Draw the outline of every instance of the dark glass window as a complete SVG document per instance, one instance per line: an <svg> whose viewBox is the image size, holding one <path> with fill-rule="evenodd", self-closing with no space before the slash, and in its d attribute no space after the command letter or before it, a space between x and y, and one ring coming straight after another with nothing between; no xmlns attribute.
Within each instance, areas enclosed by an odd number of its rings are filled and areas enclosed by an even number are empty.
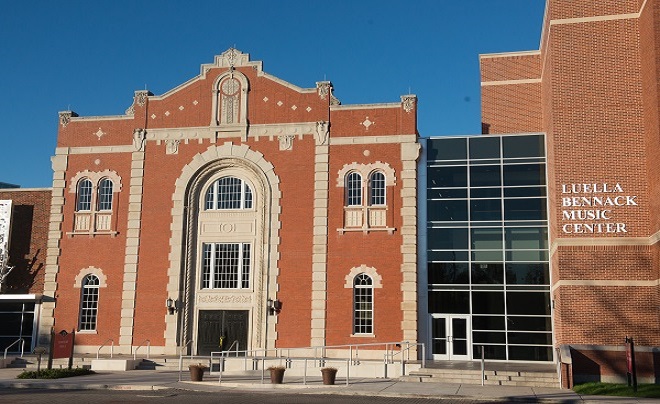
<svg viewBox="0 0 660 404"><path fill-rule="evenodd" d="M112 210L113 188L113 183L110 179L106 178L100 181L98 192L98 210L104 211Z"/></svg>
<svg viewBox="0 0 660 404"><path fill-rule="evenodd" d="M497 186L501 185L500 166L496 165L486 165L482 166L470 166L470 186L475 187L493 186Z"/></svg>
<svg viewBox="0 0 660 404"><path fill-rule="evenodd" d="M474 314L504 314L504 292L472 292L472 309Z"/></svg>
<svg viewBox="0 0 660 404"><path fill-rule="evenodd" d="M551 317L529 317L507 316L507 326L509 330L520 331L551 331Z"/></svg>
<svg viewBox="0 0 660 404"><path fill-rule="evenodd" d="M467 199L467 188L456 188L452 189L427 189L427 199L450 199L454 198Z"/></svg>
<svg viewBox="0 0 660 404"><path fill-rule="evenodd" d="M449 166L447 167L429 167L427 173L427 183L428 187L467 187L467 166Z"/></svg>
<svg viewBox="0 0 660 404"><path fill-rule="evenodd" d="M84 178L78 183L77 194L76 211L90 211L91 209L92 186L92 182L88 179Z"/></svg>
<svg viewBox="0 0 660 404"><path fill-rule="evenodd" d="M523 344L530 345L534 344L543 345L548 345L552 344L552 339L550 333L543 333L521 332L508 332L508 340L510 344Z"/></svg>
<svg viewBox="0 0 660 404"><path fill-rule="evenodd" d="M488 264L484 264L478 263L476 264L472 264L471 273L472 277L471 282L473 284L503 284L504 279L504 275L503 264L498 263Z"/></svg>
<svg viewBox="0 0 660 404"><path fill-rule="evenodd" d="M548 239L547 228L543 227L510 227L505 229L505 237L506 249L548 249Z"/></svg>
<svg viewBox="0 0 660 404"><path fill-rule="evenodd" d="M473 332L473 343L479 344L482 343L506 343L506 334L503 332L494 332L490 331L488 332Z"/></svg>
<svg viewBox="0 0 660 404"><path fill-rule="evenodd" d="M501 188L474 188L470 190L470 194L471 198L501 198Z"/></svg>
<svg viewBox="0 0 660 404"><path fill-rule="evenodd" d="M500 138L495 136L491 137L486 136L484 137L474 137L469 139L469 153L470 159L477 159L500 158Z"/></svg>
<svg viewBox="0 0 660 404"><path fill-rule="evenodd" d="M484 359L502 360L506 360L506 346L502 345L483 345L484 353ZM481 346L474 344L473 347L473 358L481 358Z"/></svg>
<svg viewBox="0 0 660 404"><path fill-rule="evenodd" d="M468 228L428 228L428 249L468 249Z"/></svg>
<svg viewBox="0 0 660 404"><path fill-rule="evenodd" d="M507 295L507 306L509 314L532 315L550 315L550 297L548 292L509 292Z"/></svg>
<svg viewBox="0 0 660 404"><path fill-rule="evenodd" d="M506 280L507 284L548 285L549 285L549 267L547 263L506 263Z"/></svg>
<svg viewBox="0 0 660 404"><path fill-rule="evenodd" d="M429 261L468 261L469 254L468 250L458 250L438 251L428 250L428 257Z"/></svg>
<svg viewBox="0 0 660 404"><path fill-rule="evenodd" d="M541 185L545 185L546 182L545 177L545 168L544 164L515 164L513 165L505 165L503 171L504 185L507 186Z"/></svg>
<svg viewBox="0 0 660 404"><path fill-rule="evenodd" d="M472 328L476 330L504 330L504 316L472 316Z"/></svg>
<svg viewBox="0 0 660 404"><path fill-rule="evenodd" d="M434 263L432 262L428 264L428 284L469 284L468 263Z"/></svg>
<svg viewBox="0 0 660 404"><path fill-rule="evenodd" d="M473 228L471 231L471 242L472 248L477 250L484 249L496 249L501 250L503 245L502 236L502 228Z"/></svg>
<svg viewBox="0 0 660 404"><path fill-rule="evenodd" d="M457 291L429 291L429 312L434 313L444 313L469 314L469 292Z"/></svg>
<svg viewBox="0 0 660 404"><path fill-rule="evenodd" d="M504 158L545 157L544 148L544 140L542 135L526 135L524 136L506 136L502 137L502 149Z"/></svg>
<svg viewBox="0 0 660 404"><path fill-rule="evenodd" d="M471 212L470 213L470 220L475 221L489 221L500 220L502 219L501 204L501 199L484 199L482 200L471 200L470 203Z"/></svg>
<svg viewBox="0 0 660 404"><path fill-rule="evenodd" d="M546 188L543 186L533 186L531 187L522 187L508 188L504 188L504 197L529 197L546 196L547 194Z"/></svg>
<svg viewBox="0 0 660 404"><path fill-rule="evenodd" d="M428 220L433 221L468 221L468 207L467 200L441 200L439 201L428 201Z"/></svg>
<svg viewBox="0 0 660 404"><path fill-rule="evenodd" d="M546 204L546 200L541 198L528 198L526 199L505 199L505 207L504 214L505 220L547 220Z"/></svg>
<svg viewBox="0 0 660 404"><path fill-rule="evenodd" d="M467 146L466 148L467 139L463 138L447 138L443 139L431 139L427 140L427 146L428 150L427 157L428 161L439 160L465 160L467 156Z"/></svg>
<svg viewBox="0 0 660 404"><path fill-rule="evenodd" d="M517 346L513 345L508 347L509 355L509 360L541 361L549 361L553 359L552 352L552 347L540 346Z"/></svg>

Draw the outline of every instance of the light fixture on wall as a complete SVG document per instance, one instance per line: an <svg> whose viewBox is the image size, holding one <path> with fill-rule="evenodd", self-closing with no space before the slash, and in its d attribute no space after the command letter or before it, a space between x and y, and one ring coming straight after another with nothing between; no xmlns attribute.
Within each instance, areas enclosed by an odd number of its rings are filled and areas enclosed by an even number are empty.
<svg viewBox="0 0 660 404"><path fill-rule="evenodd" d="M170 315L174 314L174 313L177 309L178 304L177 300L171 299L173 298L168 298L166 301L166 306Z"/></svg>
<svg viewBox="0 0 660 404"><path fill-rule="evenodd" d="M281 301L276 299L274 300L269 298L267 301L267 306L268 312L270 315L274 315L279 313L281 311L282 305Z"/></svg>

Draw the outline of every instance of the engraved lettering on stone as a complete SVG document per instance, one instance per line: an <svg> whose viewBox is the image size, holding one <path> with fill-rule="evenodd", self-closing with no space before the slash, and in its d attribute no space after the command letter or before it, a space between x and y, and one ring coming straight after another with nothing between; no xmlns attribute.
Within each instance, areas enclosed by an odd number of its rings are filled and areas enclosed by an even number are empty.
<svg viewBox="0 0 660 404"><path fill-rule="evenodd" d="M199 295L198 300L199 303L225 303L242 304L251 303L252 299L250 295Z"/></svg>

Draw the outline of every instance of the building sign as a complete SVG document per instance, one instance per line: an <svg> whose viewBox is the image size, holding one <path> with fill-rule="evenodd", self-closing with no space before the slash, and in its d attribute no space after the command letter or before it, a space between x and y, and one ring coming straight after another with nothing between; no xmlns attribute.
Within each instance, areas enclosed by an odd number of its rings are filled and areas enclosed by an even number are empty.
<svg viewBox="0 0 660 404"><path fill-rule="evenodd" d="M11 226L10 225L12 209L12 200L0 200L0 270L4 269L7 264L9 252L10 230Z"/></svg>
<svg viewBox="0 0 660 404"><path fill-rule="evenodd" d="M562 212L562 231L567 234L628 233L626 223L616 219L617 213L631 206L638 206L636 196L627 194L619 183L614 184L600 183L575 183L571 184L562 184L561 206Z"/></svg>

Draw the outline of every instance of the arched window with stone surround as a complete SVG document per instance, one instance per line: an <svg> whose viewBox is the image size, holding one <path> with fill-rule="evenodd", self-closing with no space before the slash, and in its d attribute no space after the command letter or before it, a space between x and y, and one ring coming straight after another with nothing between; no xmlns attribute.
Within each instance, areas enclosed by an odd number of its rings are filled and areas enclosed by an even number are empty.
<svg viewBox="0 0 660 404"><path fill-rule="evenodd" d="M346 184L345 188L346 192L346 206L362 206L362 176L357 172L350 172L346 178Z"/></svg>
<svg viewBox="0 0 660 404"><path fill-rule="evenodd" d="M228 176L220 178L212 183L208 188L206 192L204 206L206 210L253 209L254 198L252 190L249 184L242 179L232 176Z"/></svg>
<svg viewBox="0 0 660 404"><path fill-rule="evenodd" d="M79 181L77 186L76 201L76 211L83 212L90 211L92 204L92 190L93 186L91 181L88 178L84 178Z"/></svg>
<svg viewBox="0 0 660 404"><path fill-rule="evenodd" d="M380 171L372 172L369 178L369 206L381 206L386 204L386 181L385 174Z"/></svg>
<svg viewBox="0 0 660 404"><path fill-rule="evenodd" d="M365 273L361 273L354 277L353 286L353 334L373 334L373 328L374 324L373 320L374 308L374 287L372 278Z"/></svg>
<svg viewBox="0 0 660 404"><path fill-rule="evenodd" d="M113 195L113 183L111 179L107 178L103 178L99 183L98 192L98 211L112 211Z"/></svg>
<svg viewBox="0 0 660 404"><path fill-rule="evenodd" d="M82 282L79 322L79 331L95 331L97 326L97 322L99 298L99 294L100 280L95 274L87 274Z"/></svg>

